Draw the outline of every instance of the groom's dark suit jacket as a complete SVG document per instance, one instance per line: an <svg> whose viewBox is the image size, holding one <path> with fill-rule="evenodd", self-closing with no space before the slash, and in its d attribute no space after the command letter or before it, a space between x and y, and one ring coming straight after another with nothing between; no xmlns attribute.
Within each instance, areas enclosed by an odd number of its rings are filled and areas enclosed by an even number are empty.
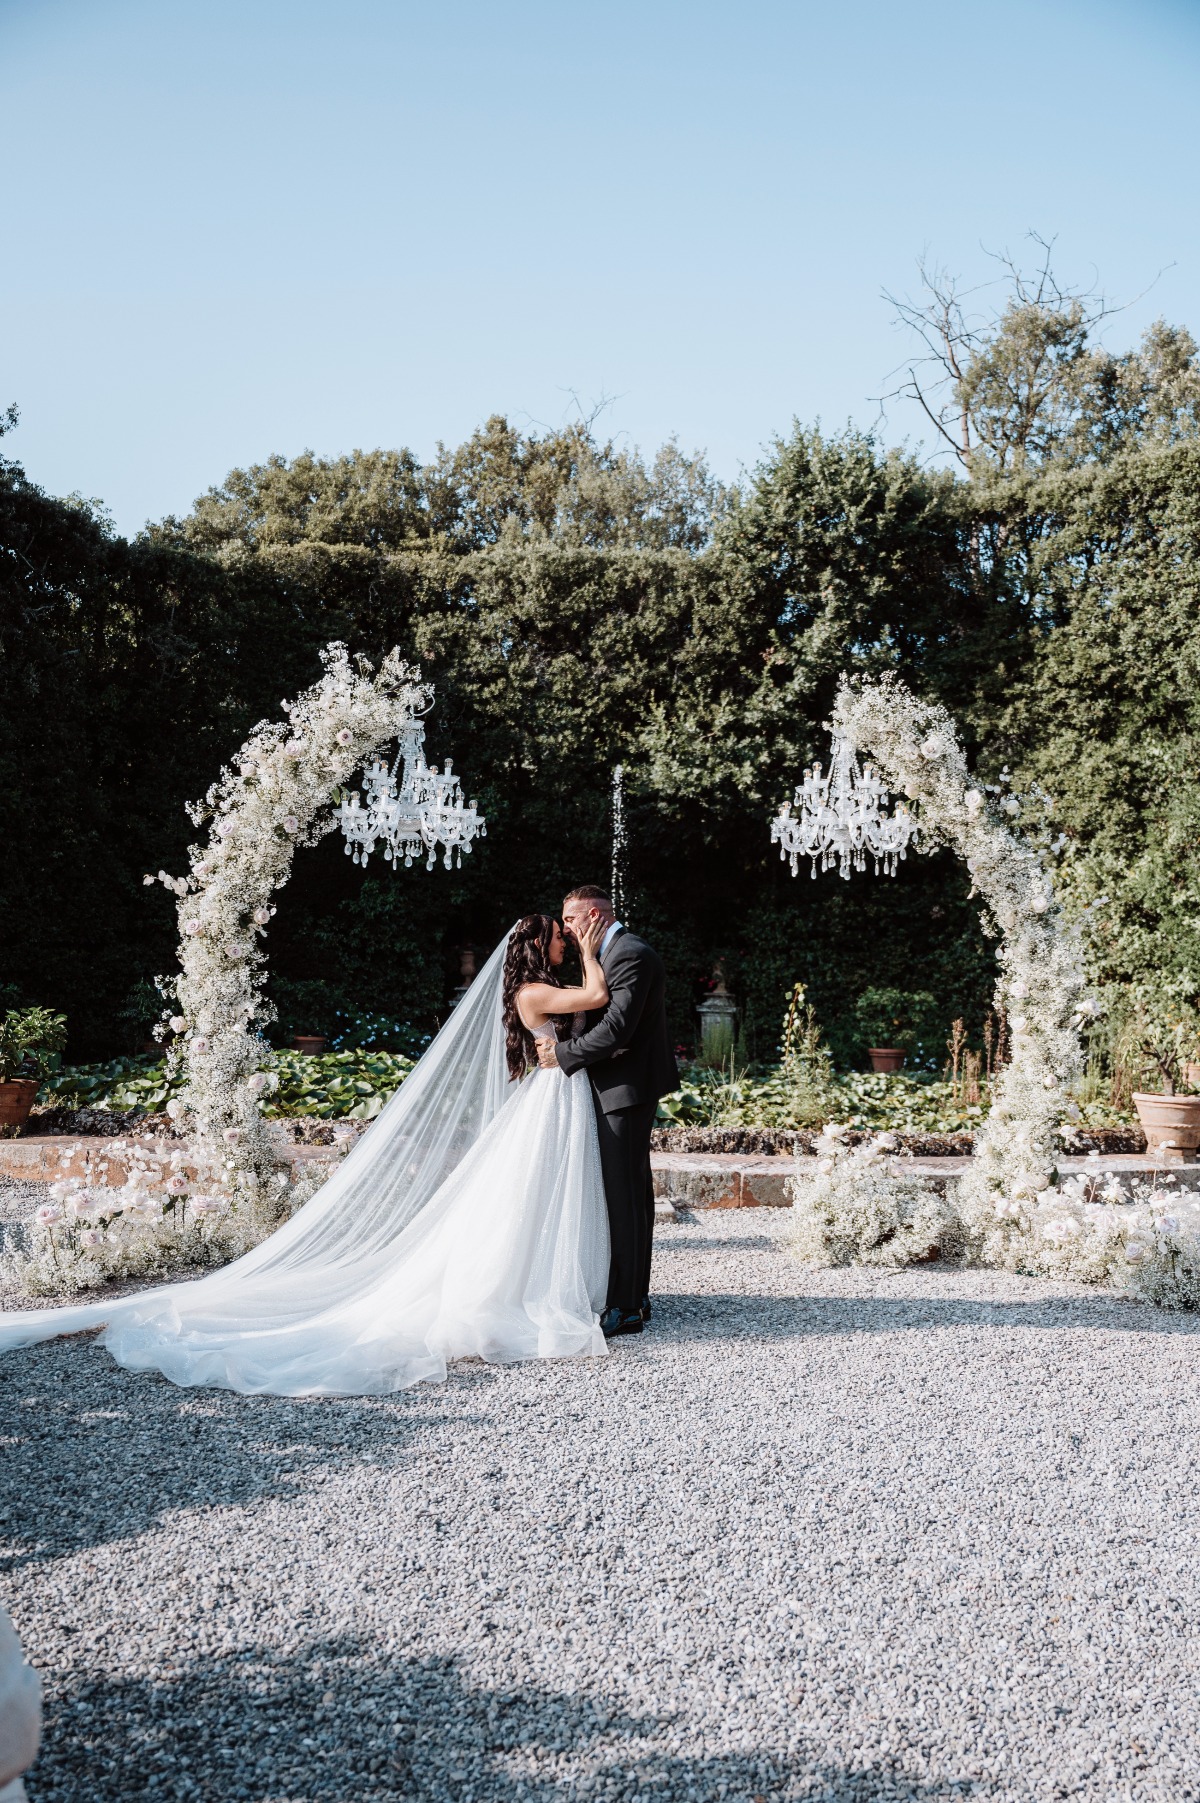
<svg viewBox="0 0 1200 1803"><path fill-rule="evenodd" d="M668 1030L665 1006L665 970L657 954L641 939L622 927L613 935L600 959L611 993L607 1007L587 1014L582 1032L556 1046L559 1065L569 1075L586 1068L600 1107L607 1113L655 1102L678 1087L679 1077Z"/></svg>

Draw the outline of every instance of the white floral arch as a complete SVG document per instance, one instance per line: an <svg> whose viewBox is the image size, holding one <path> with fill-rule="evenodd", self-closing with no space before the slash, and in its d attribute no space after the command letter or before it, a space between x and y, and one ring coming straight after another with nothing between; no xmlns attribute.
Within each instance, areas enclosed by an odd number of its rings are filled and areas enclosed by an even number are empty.
<svg viewBox="0 0 1200 1803"><path fill-rule="evenodd" d="M181 935L171 1058L186 1076L186 1087L172 1108L209 1183L222 1187L251 1240L280 1216L288 1181L258 1104L270 1081L263 1069L270 1051L260 1029L273 1015L263 992L266 960L262 942L275 909L272 897L288 880L297 847L315 845L335 824L333 805L356 769L432 704L432 690L394 649L377 670L362 656L351 661L343 644L333 643L323 651L324 676L296 699L282 704L285 722L258 724L200 803L188 806L194 825L209 824L208 843L189 848L190 872L176 879L161 871L145 882L161 881L177 895Z"/></svg>
<svg viewBox="0 0 1200 1803"><path fill-rule="evenodd" d="M963 858L983 907L984 930L999 939L996 1002L1008 1012L1013 1056L994 1082L991 1108L975 1145L975 1155L958 1188L959 1209L979 1255L987 1262L1007 1263L1014 1238L1028 1233L1039 1196L1050 1187L1056 1162L1056 1130L1082 1061L1077 1017L1085 983L1078 933L1064 921L1042 854L1013 831L999 805L972 779L955 722L943 706L919 700L893 672L876 680L842 681L831 722L859 751L874 760L889 787L917 803L925 845L946 844Z"/></svg>

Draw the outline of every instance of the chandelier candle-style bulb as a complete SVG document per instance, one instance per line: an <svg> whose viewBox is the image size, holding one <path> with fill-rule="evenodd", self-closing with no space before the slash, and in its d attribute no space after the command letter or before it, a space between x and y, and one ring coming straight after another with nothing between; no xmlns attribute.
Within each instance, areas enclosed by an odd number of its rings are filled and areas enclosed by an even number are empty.
<svg viewBox="0 0 1200 1803"><path fill-rule="evenodd" d="M843 735L833 733L828 775L817 762L805 771L792 802L785 802L771 826L772 843L779 843L781 858L790 860L792 875L797 875L800 858L811 859L811 877L816 878L818 861L823 872L837 863L841 877L848 880L852 869L865 870L867 857L873 858L875 872L894 876L916 832L918 824L903 802L898 802L893 813L887 813L888 788L872 765L860 768L854 747Z"/></svg>
<svg viewBox="0 0 1200 1803"><path fill-rule="evenodd" d="M444 848L443 865L449 870L456 856L460 867L463 850L469 853L475 836L486 836L486 824L473 799L464 804L460 782L447 758L443 772L427 764L424 753L424 725L417 719L402 727L393 764L378 759L363 772L363 795L357 790L345 796L336 814L346 841L346 854L363 867L381 844L384 858L395 869L401 858L408 869L416 858L425 856L427 868L432 869L439 847Z"/></svg>

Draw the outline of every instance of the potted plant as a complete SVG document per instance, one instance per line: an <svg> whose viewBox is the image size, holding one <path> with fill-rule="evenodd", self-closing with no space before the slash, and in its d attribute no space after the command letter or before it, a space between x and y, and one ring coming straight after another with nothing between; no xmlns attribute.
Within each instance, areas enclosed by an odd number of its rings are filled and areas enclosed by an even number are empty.
<svg viewBox="0 0 1200 1803"><path fill-rule="evenodd" d="M66 1018L42 1007L10 1009L0 1021L0 1133L10 1137L19 1132L28 1119L38 1088L59 1066L61 1053L66 1041Z"/></svg>
<svg viewBox="0 0 1200 1803"><path fill-rule="evenodd" d="M1200 1053L1200 1017L1190 999L1141 987L1135 993L1133 1009L1124 1036L1144 1076L1151 1073L1158 1086L1157 1091L1134 1090L1132 1098L1150 1153L1167 1162L1195 1162L1200 1142L1200 1094L1179 1092L1179 1085L1192 1075L1189 1067Z"/></svg>
<svg viewBox="0 0 1200 1803"><path fill-rule="evenodd" d="M925 1035L926 1025L936 1012L937 1003L929 992L907 992L897 988L875 987L867 990L859 996L854 1009L858 1040L866 1050L873 1072L894 1073L902 1070L907 1055L914 1054Z"/></svg>
<svg viewBox="0 0 1200 1803"><path fill-rule="evenodd" d="M307 1055L318 1055L324 1052L327 1042L326 1036L312 1033L296 1033L293 1037L293 1048Z"/></svg>

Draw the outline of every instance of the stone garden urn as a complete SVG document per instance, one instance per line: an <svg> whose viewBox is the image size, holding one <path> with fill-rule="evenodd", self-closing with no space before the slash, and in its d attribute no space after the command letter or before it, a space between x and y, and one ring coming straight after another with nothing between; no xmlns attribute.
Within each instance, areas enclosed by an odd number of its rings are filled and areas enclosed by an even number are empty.
<svg viewBox="0 0 1200 1803"><path fill-rule="evenodd" d="M723 966L719 963L714 970L714 988L697 1009L700 1020L702 1049L725 1059L732 1049L738 1010L737 1003L727 989Z"/></svg>

